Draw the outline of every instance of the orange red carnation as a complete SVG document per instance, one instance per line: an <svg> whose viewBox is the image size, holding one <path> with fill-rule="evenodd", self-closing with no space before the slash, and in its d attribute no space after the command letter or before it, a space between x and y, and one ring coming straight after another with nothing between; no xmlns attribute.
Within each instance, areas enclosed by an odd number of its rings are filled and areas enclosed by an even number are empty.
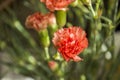
<svg viewBox="0 0 120 80"><path fill-rule="evenodd" d="M26 24L27 28L31 28L37 30L37 31L41 30L46 29L48 25L51 25L56 23L56 19L54 14L53 13L43 14L39 13L41 12L37 12L33 14L28 16L26 19L25 26Z"/></svg>
<svg viewBox="0 0 120 80"><path fill-rule="evenodd" d="M45 3L45 4L50 11L59 10L66 10L66 7L71 3L76 0L39 0L44 3Z"/></svg>
<svg viewBox="0 0 120 80"><path fill-rule="evenodd" d="M54 33L54 37L52 41L53 41L53 43L58 49L58 50L65 60L68 61L71 59L75 61L75 62L83 60L78 56L86 47L87 49L88 44L88 40L87 40L85 31L79 27L70 27L68 28L63 28Z"/></svg>

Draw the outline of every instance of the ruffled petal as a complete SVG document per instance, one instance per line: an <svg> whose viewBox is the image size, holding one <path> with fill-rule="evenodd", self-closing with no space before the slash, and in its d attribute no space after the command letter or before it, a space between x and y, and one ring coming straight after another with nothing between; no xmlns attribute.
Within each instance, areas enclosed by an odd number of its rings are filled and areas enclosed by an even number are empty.
<svg viewBox="0 0 120 80"><path fill-rule="evenodd" d="M73 61L78 62L79 61L83 61L83 59L78 56L74 56L76 57L73 57Z"/></svg>

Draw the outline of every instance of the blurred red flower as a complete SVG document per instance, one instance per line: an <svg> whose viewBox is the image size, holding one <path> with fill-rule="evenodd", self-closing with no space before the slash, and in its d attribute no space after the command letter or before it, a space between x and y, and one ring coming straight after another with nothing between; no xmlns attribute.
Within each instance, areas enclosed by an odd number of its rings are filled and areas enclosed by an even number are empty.
<svg viewBox="0 0 120 80"><path fill-rule="evenodd" d="M79 27L70 27L68 28L63 28L54 33L53 41L52 39L54 45L58 48L58 50L65 60L68 61L71 59L75 61L75 62L83 60L78 56L86 47L87 49L88 44L88 40L87 40L85 31Z"/></svg>
<svg viewBox="0 0 120 80"><path fill-rule="evenodd" d="M51 70L55 71L56 70L58 66L57 62L53 61L49 61L48 63L48 67L49 66Z"/></svg>
<svg viewBox="0 0 120 80"><path fill-rule="evenodd" d="M55 15L53 13L43 14L39 13L41 12L37 12L33 14L28 16L26 19L25 26L26 24L27 28L32 28L38 31L41 30L46 29L48 25L52 25L52 24L56 23Z"/></svg>
<svg viewBox="0 0 120 80"><path fill-rule="evenodd" d="M47 26L47 21L48 23L47 18L47 17L42 14L38 12L37 12L33 14L28 16L26 20L25 24L28 28L32 28L38 31L46 28Z"/></svg>
<svg viewBox="0 0 120 80"><path fill-rule="evenodd" d="M66 10L66 8L68 5L74 1L76 0L39 0L44 3L45 3L47 7L50 11L59 10Z"/></svg>

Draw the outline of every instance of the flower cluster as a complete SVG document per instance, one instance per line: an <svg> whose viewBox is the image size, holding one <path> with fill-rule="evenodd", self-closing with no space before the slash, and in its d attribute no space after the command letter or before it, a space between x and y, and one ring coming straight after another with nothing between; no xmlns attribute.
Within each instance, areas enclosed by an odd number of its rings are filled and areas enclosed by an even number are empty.
<svg viewBox="0 0 120 80"><path fill-rule="evenodd" d="M55 32L52 41L55 46L66 61L70 61L71 59L76 62L80 61L83 59L78 56L86 47L87 49L88 44L88 40L87 40L85 31L79 27L77 26L71 26L73 27L66 28L62 28ZM37 12L33 14L29 16L28 16L25 23L28 28L32 28L38 31L39 31L43 30L47 28L47 26L52 25L57 23L57 24L59 23L55 21L57 21L62 20L60 22L61 23L66 23L66 20L63 20L62 21L63 17L62 15L61 17L62 12L60 12L58 13L58 17L55 17L54 13L53 15L53 12L46 14L42 14L39 12ZM67 6L74 1L76 0L39 0L44 3L45 3L45 4L50 11L61 10L66 10ZM42 43L44 43L44 45L45 45L49 35L48 34L44 37L43 37L44 35L42 32L42 38L44 38L46 39L42 39ZM49 65L52 69L53 67L50 65L54 65L54 62L50 62ZM66 18L65 16L64 19L66 19Z"/></svg>
<svg viewBox="0 0 120 80"><path fill-rule="evenodd" d="M63 28L54 33L54 37L52 41L53 41L54 45L58 48L58 50L65 60L68 61L71 59L72 59L77 62L77 61L81 61L82 59L76 55L80 54L86 47L87 49L88 44L88 40L87 40L85 31L79 27L70 27L68 28Z"/></svg>
<svg viewBox="0 0 120 80"><path fill-rule="evenodd" d="M50 11L59 10L66 10L66 8L68 5L74 1L76 0L39 0L44 3L45 3L47 7Z"/></svg>

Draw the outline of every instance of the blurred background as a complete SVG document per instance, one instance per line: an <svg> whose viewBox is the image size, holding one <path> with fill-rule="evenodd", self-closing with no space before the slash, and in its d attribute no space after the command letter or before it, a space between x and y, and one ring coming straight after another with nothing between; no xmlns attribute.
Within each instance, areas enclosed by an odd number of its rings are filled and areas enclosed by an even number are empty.
<svg viewBox="0 0 120 80"><path fill-rule="evenodd" d="M44 57L45 56L45 52L39 41L40 37L38 33L34 30L25 28L25 21L27 16L36 12L46 13L49 12L45 5L38 0L0 0L0 80L120 80L120 26L120 4L119 6L120 1L118 0L91 0L92 1L92 5L93 9L97 12L97 14L96 18L93 17L91 11L88 6L88 3L90 0L77 0L79 1L79 5L74 7L75 6L70 5L68 10L67 13L67 22L65 26L66 27L70 25L80 26L84 29L86 30L88 39L89 41L89 47L81 54L80 55L85 60L82 62L77 62L77 63L72 61L68 62L64 62L66 61L60 59L56 59L53 57L57 52L52 43L50 44L49 48L49 52L51 60L55 62L58 66L56 71L51 70L47 62ZM98 6L97 10L96 6Z"/></svg>

